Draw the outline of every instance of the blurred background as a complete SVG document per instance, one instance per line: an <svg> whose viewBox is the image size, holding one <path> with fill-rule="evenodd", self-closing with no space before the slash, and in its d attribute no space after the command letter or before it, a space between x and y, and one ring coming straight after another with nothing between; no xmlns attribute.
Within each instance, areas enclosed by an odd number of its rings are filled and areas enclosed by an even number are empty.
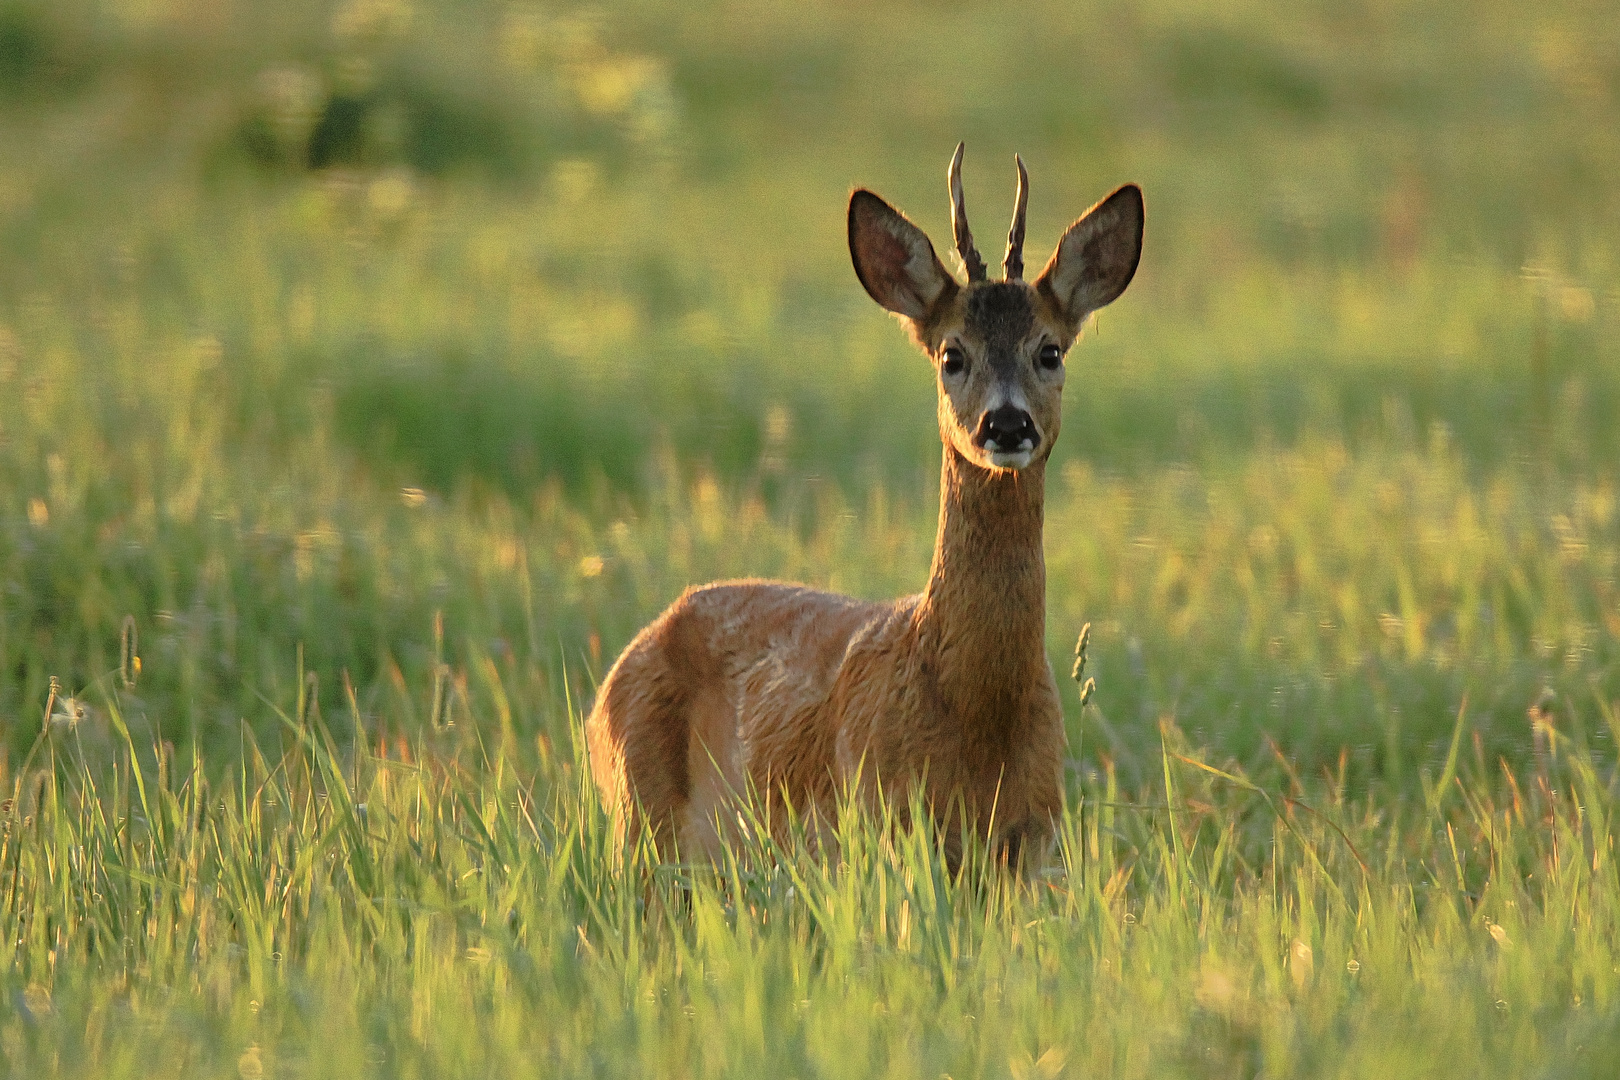
<svg viewBox="0 0 1620 1080"><path fill-rule="evenodd" d="M843 229L849 189L872 186L949 247L944 166L960 138L971 217L988 255L1011 214L1016 151L1031 169L1028 263L1041 266L1063 227L1119 182L1145 187L1149 229L1140 274L1072 353L1048 516L1052 654L1059 668L1082 622L1094 621L1095 725L1069 710L1077 768L1156 762L1159 724L1252 763L1271 753L1400 784L1444 746L1467 696L1479 758L1529 753L1531 703L1604 739L1620 692L1620 184L1620 24L1611 4L1369 1L1295 4L882 2L537 4L481 0L3 0L0 4L0 726L13 759L35 738L51 676L104 720L115 693L152 738L237 752L244 729L272 734L311 672L335 728L378 741L462 713L544 756L628 636L689 583L724 575L784 575L876 597L918 589L931 549L939 457L930 369L854 280Z"/></svg>

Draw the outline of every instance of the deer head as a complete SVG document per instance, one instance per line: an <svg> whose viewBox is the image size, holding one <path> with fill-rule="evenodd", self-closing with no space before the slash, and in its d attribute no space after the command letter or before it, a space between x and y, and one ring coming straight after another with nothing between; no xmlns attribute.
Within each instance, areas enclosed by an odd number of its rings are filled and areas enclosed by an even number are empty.
<svg viewBox="0 0 1620 1080"><path fill-rule="evenodd" d="M1022 162L1017 158L1018 192L1001 281L990 281L969 230L960 176L963 147L959 143L948 171L954 237L968 280L962 285L943 267L925 233L876 194L862 188L852 194L848 215L849 244L856 274L876 303L900 317L936 369L941 439L967 461L987 470L1017 470L1048 457L1059 431L1066 355L1089 315L1119 297L1131 281L1140 258L1144 221L1143 195L1134 183L1120 187L1068 227L1044 270L1032 284L1022 280L1027 178Z"/></svg>

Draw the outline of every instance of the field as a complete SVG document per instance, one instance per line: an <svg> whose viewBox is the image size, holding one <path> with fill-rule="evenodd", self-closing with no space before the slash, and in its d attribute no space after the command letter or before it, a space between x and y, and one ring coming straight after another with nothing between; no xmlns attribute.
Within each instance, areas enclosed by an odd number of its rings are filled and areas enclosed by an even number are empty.
<svg viewBox="0 0 1620 1080"><path fill-rule="evenodd" d="M1620 22L1605 3L1128 4L648 1L600 7L473 0L0 0L0 933L0 1076L317 1077L474 1075L832 1077L1610 1076L1620 1049L1620 185ZM917 590L933 545L939 453L930 370L854 279L843 228L849 189L874 187L947 245L946 161L959 138L979 245L996 262L1020 152L1032 175L1027 262L1040 266L1065 224L1121 181L1144 186L1149 216L1141 273L1070 354L1064 427L1047 491L1048 649L1060 673L1089 622L1090 703L1066 680L1068 815L1051 865L1017 882L974 860L954 879L930 837L849 812L837 859L757 838L717 869L616 851L579 760L579 723L597 680L629 637L690 583L744 574L790 578L873 598Z"/></svg>

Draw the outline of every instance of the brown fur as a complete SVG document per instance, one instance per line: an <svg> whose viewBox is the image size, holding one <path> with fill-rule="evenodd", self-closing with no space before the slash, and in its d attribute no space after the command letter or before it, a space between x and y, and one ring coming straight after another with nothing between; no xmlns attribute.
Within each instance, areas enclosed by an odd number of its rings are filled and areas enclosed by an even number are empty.
<svg viewBox="0 0 1620 1080"><path fill-rule="evenodd" d="M869 803L882 789L902 811L914 784L937 820L960 812L969 826L1015 861L1029 844L1044 846L1061 811L1064 730L1057 688L1046 657L1042 534L1045 467L1061 420L1062 368L1039 363L1044 346L1068 350L1089 312L1120 295L1135 270L1142 234L1141 193L1128 185L1074 224L1038 281L957 283L941 266L926 235L876 195L860 190L850 199L850 249L858 277L875 300L899 316L935 364L943 454L940 518L933 562L923 593L887 603L866 602L785 583L739 580L689 590L629 643L600 688L586 727L593 777L622 829L645 817L660 847L716 855L736 822L737 801L753 789L778 827L788 803L809 820L825 825L841 788L854 784ZM1027 410L1040 443L1011 464L982 447L973 435L986 411L1012 402ZM945 372L946 354L955 351L963 370Z"/></svg>

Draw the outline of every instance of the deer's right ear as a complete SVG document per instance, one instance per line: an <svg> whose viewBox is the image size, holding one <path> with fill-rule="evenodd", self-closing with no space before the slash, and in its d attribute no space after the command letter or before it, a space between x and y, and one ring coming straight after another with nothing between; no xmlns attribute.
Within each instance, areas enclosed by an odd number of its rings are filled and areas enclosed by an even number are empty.
<svg viewBox="0 0 1620 1080"><path fill-rule="evenodd" d="M862 188L852 194L848 214L848 242L855 271L869 295L885 309L920 323L943 293L957 285L939 261L926 234L878 196Z"/></svg>

